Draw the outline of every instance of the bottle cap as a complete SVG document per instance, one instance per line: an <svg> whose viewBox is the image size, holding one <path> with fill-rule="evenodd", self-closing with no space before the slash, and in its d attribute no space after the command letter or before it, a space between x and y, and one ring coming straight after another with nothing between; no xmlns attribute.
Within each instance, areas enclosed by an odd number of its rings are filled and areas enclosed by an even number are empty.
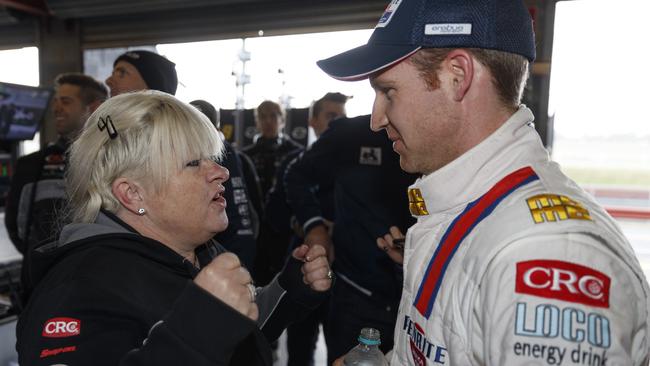
<svg viewBox="0 0 650 366"><path fill-rule="evenodd" d="M380 335L380 331L376 329L372 328L362 328L361 333L358 338L358 341L366 345L379 345L381 344Z"/></svg>

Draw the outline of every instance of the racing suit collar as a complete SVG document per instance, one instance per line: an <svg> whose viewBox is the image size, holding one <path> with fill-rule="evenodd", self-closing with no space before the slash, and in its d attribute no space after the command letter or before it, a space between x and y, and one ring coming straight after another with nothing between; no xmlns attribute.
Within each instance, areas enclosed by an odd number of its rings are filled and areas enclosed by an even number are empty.
<svg viewBox="0 0 650 366"><path fill-rule="evenodd" d="M518 111L513 114L504 124L486 139L450 163L438 170L417 180L409 189L418 189L423 199L429 214L439 213L455 208L462 208L479 197L503 177L530 161L530 149L544 149L532 123L534 119L532 112L526 106L521 105ZM535 139L537 143L530 142ZM548 153L543 155L548 158Z"/></svg>

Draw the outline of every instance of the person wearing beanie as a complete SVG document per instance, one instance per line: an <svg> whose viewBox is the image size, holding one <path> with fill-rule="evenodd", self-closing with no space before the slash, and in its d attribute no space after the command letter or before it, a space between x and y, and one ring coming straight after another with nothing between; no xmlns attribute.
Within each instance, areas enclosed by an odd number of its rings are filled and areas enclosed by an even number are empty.
<svg viewBox="0 0 650 366"><path fill-rule="evenodd" d="M523 0L391 0L366 44L319 62L320 68L339 81L368 79L376 94L369 128L387 133L404 171L423 174L408 190L410 213L418 220L404 235L395 227L377 240L377 247L403 266L403 287L390 358L390 365L628 365L648 365L650 346L650 288L634 251L613 218L587 193L563 173L551 159L535 129L533 112L520 102L531 64L535 58L535 37L531 16Z"/></svg>
<svg viewBox="0 0 650 366"><path fill-rule="evenodd" d="M110 89L111 97L128 92L149 89L158 90L173 95L175 95L177 89L178 81L175 64L166 58L154 52L143 50L128 51L117 57L114 62L112 74L105 80Z"/></svg>

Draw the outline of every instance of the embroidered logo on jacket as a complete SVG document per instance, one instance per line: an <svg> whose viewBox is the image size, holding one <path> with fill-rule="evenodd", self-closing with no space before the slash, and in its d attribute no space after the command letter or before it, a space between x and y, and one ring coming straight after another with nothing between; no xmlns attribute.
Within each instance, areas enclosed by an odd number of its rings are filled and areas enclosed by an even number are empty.
<svg viewBox="0 0 650 366"><path fill-rule="evenodd" d="M547 222L552 222L561 221L569 219L586 220L592 220L588 210L584 208L581 204L565 196L553 194L540 194L527 199L527 203L534 221L537 224Z"/></svg>
<svg viewBox="0 0 650 366"><path fill-rule="evenodd" d="M577 303L599 307L609 308L609 298L610 278L606 275L591 268L568 262L553 260L533 260L517 263L516 286L515 292Z"/></svg>
<svg viewBox="0 0 650 366"><path fill-rule="evenodd" d="M424 200L420 190L416 188L408 189L409 207L410 213L415 216L421 216L429 214Z"/></svg>
<svg viewBox="0 0 650 366"><path fill-rule="evenodd" d="M425 366L428 359L437 364L445 364L447 353L447 349L444 347L439 345L435 345L427 339L426 335L422 327L411 319L407 314L404 319L402 330L406 332L408 336L409 344L415 366Z"/></svg>
<svg viewBox="0 0 650 366"><path fill-rule="evenodd" d="M56 317L58 318L53 318L46 321L42 333L42 337L55 338L61 338L66 337L75 336L80 334L80 329L81 321L77 319L64 317Z"/></svg>
<svg viewBox="0 0 650 366"><path fill-rule="evenodd" d="M360 154L359 163L365 165L369 165L380 166L382 162L381 148L377 147L363 147L363 145L360 149Z"/></svg>
<svg viewBox="0 0 650 366"><path fill-rule="evenodd" d="M58 354L62 353L75 352L76 350L76 346L66 346L68 347L64 347L52 349L45 349L41 350L40 357L41 358L58 355ZM56 365L51 365L54 366Z"/></svg>

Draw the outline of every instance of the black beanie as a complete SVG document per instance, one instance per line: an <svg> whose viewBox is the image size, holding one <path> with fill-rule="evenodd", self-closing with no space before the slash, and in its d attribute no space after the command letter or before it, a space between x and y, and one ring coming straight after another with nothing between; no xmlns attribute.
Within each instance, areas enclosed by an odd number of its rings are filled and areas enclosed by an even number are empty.
<svg viewBox="0 0 650 366"><path fill-rule="evenodd" d="M192 105L205 115L207 116L210 121L217 129L220 127L219 124L218 112L212 104L204 100L195 100L189 103Z"/></svg>
<svg viewBox="0 0 650 366"><path fill-rule="evenodd" d="M138 71L147 85L149 89L162 91L170 94L175 95L178 83L177 74L175 68L175 64L162 56L153 52L142 50L129 51L119 56L114 63L113 67L120 61L124 61L134 66Z"/></svg>

